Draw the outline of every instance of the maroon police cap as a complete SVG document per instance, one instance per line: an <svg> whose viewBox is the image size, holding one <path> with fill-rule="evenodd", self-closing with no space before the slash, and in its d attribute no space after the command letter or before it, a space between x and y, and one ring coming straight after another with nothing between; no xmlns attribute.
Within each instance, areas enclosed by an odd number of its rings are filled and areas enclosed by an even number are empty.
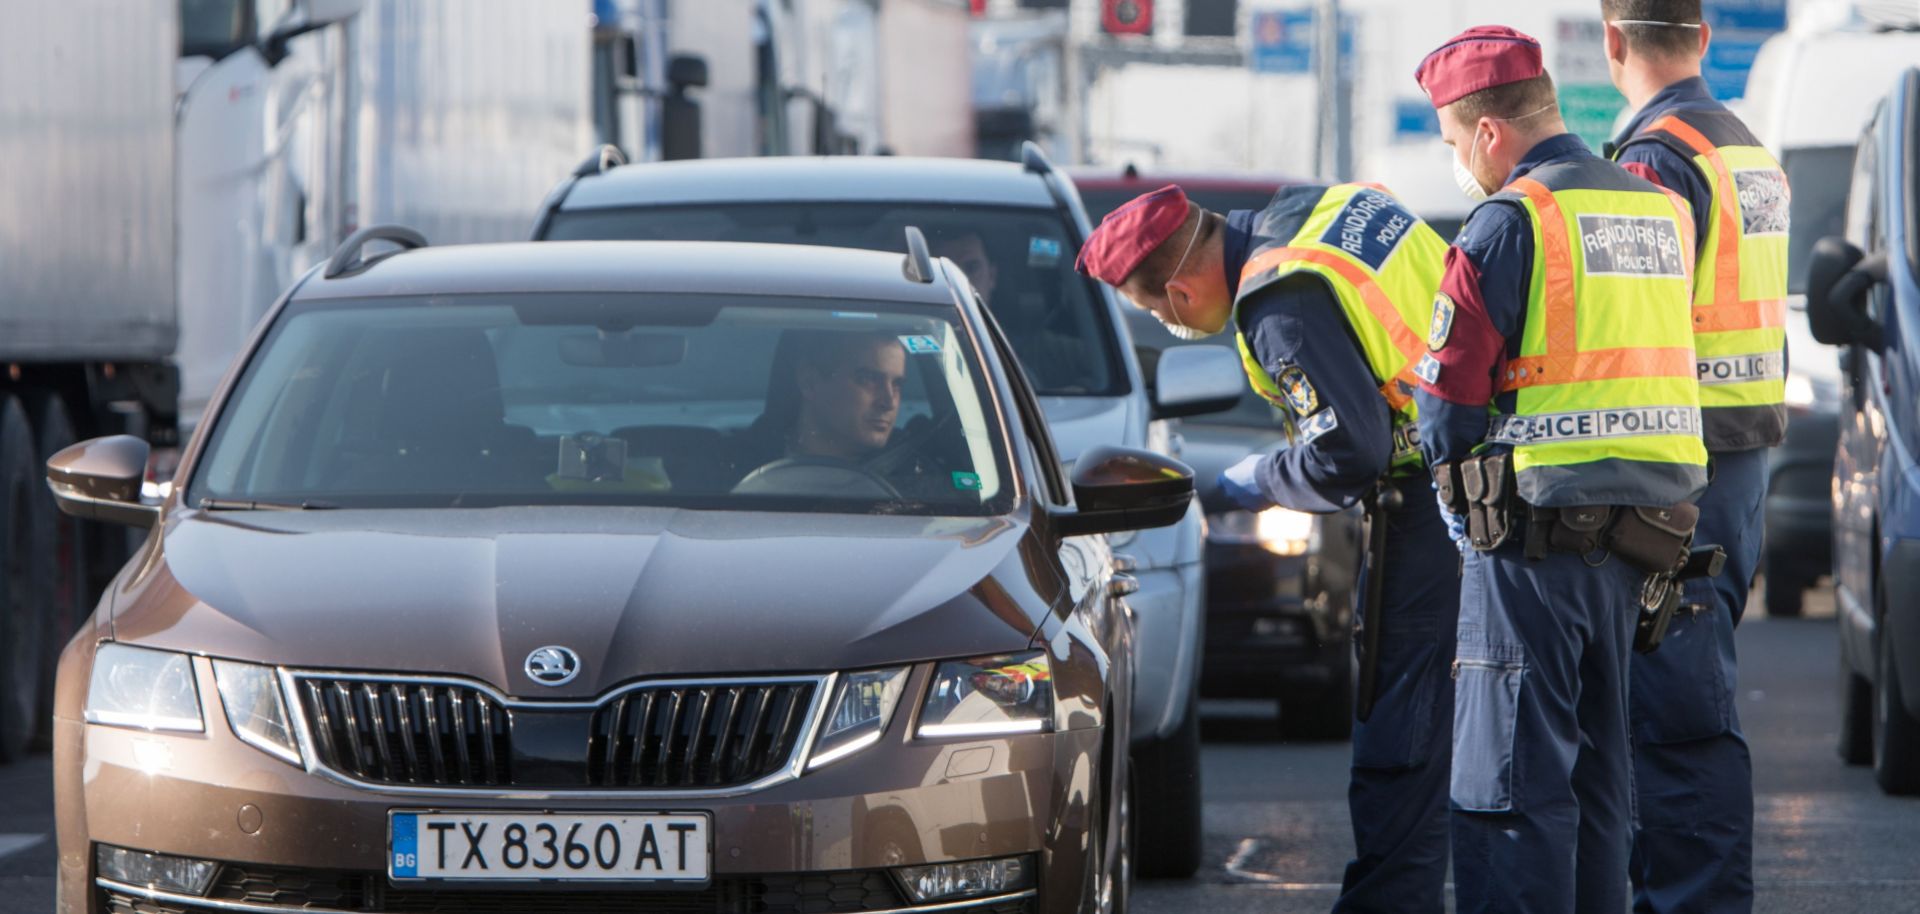
<svg viewBox="0 0 1920 914"><path fill-rule="evenodd" d="M1077 271L1113 286L1122 284L1150 253L1161 245L1183 225L1189 211L1188 200L1183 190L1175 185L1169 185L1131 200L1106 216L1084 245L1076 262Z"/></svg>
<svg viewBox="0 0 1920 914"><path fill-rule="evenodd" d="M1477 26L1451 39L1426 57L1416 70L1416 79L1437 110L1476 92L1541 76L1545 71L1540 43L1532 37L1506 26Z"/></svg>

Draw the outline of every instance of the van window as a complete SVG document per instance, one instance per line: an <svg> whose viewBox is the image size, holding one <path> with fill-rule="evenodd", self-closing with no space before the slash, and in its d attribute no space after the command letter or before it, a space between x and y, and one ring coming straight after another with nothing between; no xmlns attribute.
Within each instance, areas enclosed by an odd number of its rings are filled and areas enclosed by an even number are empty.
<svg viewBox="0 0 1920 914"><path fill-rule="evenodd" d="M1842 234L1847 228L1848 177L1855 150L1847 146L1803 147L1787 150L1781 160L1791 188L1791 231L1789 239L1789 293L1802 295L1806 290L1807 263L1812 247L1820 238Z"/></svg>

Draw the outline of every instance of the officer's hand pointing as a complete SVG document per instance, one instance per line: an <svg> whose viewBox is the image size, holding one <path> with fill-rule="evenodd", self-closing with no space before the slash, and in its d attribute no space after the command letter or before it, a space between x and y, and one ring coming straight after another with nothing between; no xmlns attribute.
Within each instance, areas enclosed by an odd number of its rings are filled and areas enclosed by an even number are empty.
<svg viewBox="0 0 1920 914"><path fill-rule="evenodd" d="M1263 453L1254 453L1221 472L1218 481L1221 491L1240 507L1249 511L1257 512L1275 506L1260 487L1257 480L1258 465L1266 458Z"/></svg>

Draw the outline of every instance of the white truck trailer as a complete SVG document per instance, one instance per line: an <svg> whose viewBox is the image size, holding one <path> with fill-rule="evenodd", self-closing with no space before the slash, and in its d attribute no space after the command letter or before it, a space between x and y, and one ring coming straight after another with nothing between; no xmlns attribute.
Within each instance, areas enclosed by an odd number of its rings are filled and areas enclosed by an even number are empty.
<svg viewBox="0 0 1920 914"><path fill-rule="evenodd" d="M590 145L590 15L587 2L529 4L520 0L62 0L11 5L0 39L0 763L19 755L47 715L53 660L133 546L117 530L89 529L54 511L42 480L44 458L74 440L123 431L147 437L164 457L191 427L249 333L283 289L361 224L407 222L439 244L523 238L545 190Z"/></svg>

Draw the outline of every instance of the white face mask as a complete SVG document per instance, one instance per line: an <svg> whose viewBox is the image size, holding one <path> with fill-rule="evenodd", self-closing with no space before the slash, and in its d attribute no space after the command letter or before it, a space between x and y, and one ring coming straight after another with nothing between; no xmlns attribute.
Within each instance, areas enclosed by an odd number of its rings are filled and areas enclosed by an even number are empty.
<svg viewBox="0 0 1920 914"><path fill-rule="evenodd" d="M1455 153L1451 158L1454 177L1459 188L1466 197L1475 202L1484 200L1490 195L1472 171L1471 164L1463 164ZM1470 162L1477 161L1477 151L1479 132L1476 131L1470 149Z"/></svg>
<svg viewBox="0 0 1920 914"><path fill-rule="evenodd" d="M1218 330L1210 331L1202 330L1188 326L1176 319L1168 319L1155 312L1155 316L1170 334L1184 341L1196 341L1218 334ZM1192 251L1202 226L1198 221L1180 260L1172 272L1172 276L1178 276L1181 268ZM1169 287L1162 290L1168 303L1168 309L1172 310L1173 295Z"/></svg>

